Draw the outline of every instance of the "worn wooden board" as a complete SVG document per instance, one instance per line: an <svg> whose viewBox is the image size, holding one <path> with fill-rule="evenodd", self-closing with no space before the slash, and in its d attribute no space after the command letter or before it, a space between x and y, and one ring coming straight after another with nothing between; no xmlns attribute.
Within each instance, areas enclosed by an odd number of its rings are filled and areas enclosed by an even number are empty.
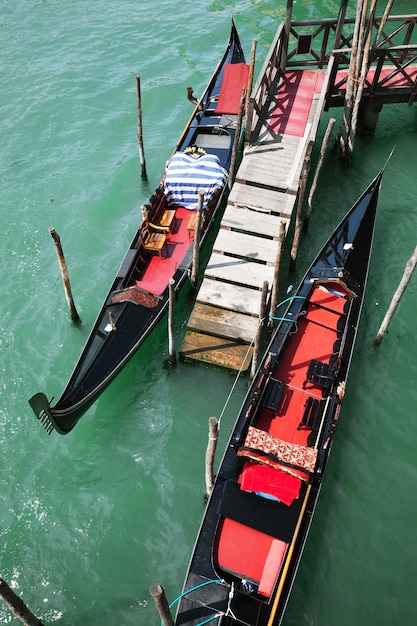
<svg viewBox="0 0 417 626"><path fill-rule="evenodd" d="M244 259L213 252L209 260L205 270L205 276L209 278L216 279L246 286L262 289L263 283L267 280L271 289L274 277L274 267L259 263L255 263L249 259Z"/></svg>
<svg viewBox="0 0 417 626"><path fill-rule="evenodd" d="M188 331L185 336L180 355L187 360L199 361L243 372L247 371L251 362L253 354L253 348L246 345L241 344L228 340L208 335Z"/></svg>
<svg viewBox="0 0 417 626"><path fill-rule="evenodd" d="M258 329L259 319L256 317L222 309L197 302L194 307L187 324L187 329L193 331L212 335L237 341L241 343L245 343L250 344L254 339Z"/></svg>
<svg viewBox="0 0 417 626"><path fill-rule="evenodd" d="M294 162L298 156L300 145L303 141L303 138L297 137L280 137L279 139L264 143L251 146L245 151L243 159L237 173L236 178L237 182L249 182L255 185L286 191L292 188L292 178L291 173Z"/></svg>
<svg viewBox="0 0 417 626"><path fill-rule="evenodd" d="M257 261L271 264L275 264L278 248L278 242L274 240L229 230L220 229L213 246L213 251L228 254L233 256L251 259Z"/></svg>
<svg viewBox="0 0 417 626"><path fill-rule="evenodd" d="M267 189L243 183L235 182L228 198L228 203L237 207L246 207L254 209L263 210L290 220L296 199L296 196L282 191Z"/></svg>
<svg viewBox="0 0 417 626"><path fill-rule="evenodd" d="M284 221L286 225L286 231L288 230L290 214L286 217L276 215L266 210L232 205L228 204L223 215L220 228L243 231L252 234L270 236L268 237L278 238L280 227L280 222Z"/></svg>
<svg viewBox="0 0 417 626"><path fill-rule="evenodd" d="M198 302L248 315L259 316L262 296L262 291L218 281L205 277L198 292L196 300Z"/></svg>

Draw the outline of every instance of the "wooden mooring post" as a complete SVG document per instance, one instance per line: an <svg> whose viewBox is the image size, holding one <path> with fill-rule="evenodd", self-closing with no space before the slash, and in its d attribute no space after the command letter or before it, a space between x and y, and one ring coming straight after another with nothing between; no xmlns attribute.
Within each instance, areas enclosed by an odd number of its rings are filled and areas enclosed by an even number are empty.
<svg viewBox="0 0 417 626"><path fill-rule="evenodd" d="M27 607L23 602L20 597L15 594L14 592L2 577L0 577L0 596L4 602L11 611L15 617L19 619L26 626L44 626L41 620L36 617Z"/></svg>
<svg viewBox="0 0 417 626"><path fill-rule="evenodd" d="M141 175L143 179L147 179L146 162L144 152L143 137L142 114L141 96L140 79L140 75L136 75L137 101L138 125L138 140L139 154L141 166Z"/></svg>
<svg viewBox="0 0 417 626"><path fill-rule="evenodd" d="M191 284L196 288L198 275L199 267L200 242L203 212L204 194L204 190L200 188L199 192L198 203L198 207L196 217L195 229L194 234L193 251L193 255L191 275Z"/></svg>
<svg viewBox="0 0 417 626"><path fill-rule="evenodd" d="M254 348L251 367L251 378L254 378L258 365L260 350L261 352L261 346L263 330L265 323L267 304L268 288L269 284L268 281L264 281L263 285L259 317L259 321L255 338L254 344Z"/></svg>
<svg viewBox="0 0 417 626"><path fill-rule="evenodd" d="M162 626L174 626L174 624L172 616L166 596L163 587L158 583L154 583L150 588L150 594L153 598L161 620Z"/></svg>
<svg viewBox="0 0 417 626"><path fill-rule="evenodd" d="M71 319L76 323L80 323L80 319L75 306L73 299L69 278L67 267L61 243L60 238L53 227L50 227L49 230L51 236L54 241L59 265L61 272L62 279L64 287L66 299L70 310Z"/></svg>
<svg viewBox="0 0 417 626"><path fill-rule="evenodd" d="M228 182L229 189L231 189L233 185L235 175L237 159L238 155L240 138L241 134L242 126L243 115L245 106L246 94L246 88L243 88L240 103L238 116L236 124L236 129L234 141L231 158L230 171Z"/></svg>
<svg viewBox="0 0 417 626"><path fill-rule="evenodd" d="M303 206L309 171L310 163L310 157L306 156L304 160L303 168L301 176L300 186L297 209L295 228L291 251L290 258L290 270L293 271L295 270L297 256L302 227L302 216Z"/></svg>
<svg viewBox="0 0 417 626"><path fill-rule="evenodd" d="M320 156L317 164L313 179L308 198L307 205L306 214L304 220L303 229L307 232L309 221L311 216L312 208L312 201L317 185L319 175L321 170L329 139L335 123L335 118L330 118L323 140L320 152Z"/></svg>
<svg viewBox="0 0 417 626"><path fill-rule="evenodd" d="M417 263L417 245L412 255L406 265L404 273L399 285L393 297L388 310L383 320L374 342L376 345L380 344L385 334L388 330L389 324L398 306L404 292L412 275Z"/></svg>
<svg viewBox="0 0 417 626"><path fill-rule="evenodd" d="M208 499L212 492L214 484L214 461L218 438L218 421L216 417L209 417L209 428L208 443L205 458L205 470L206 492L206 499Z"/></svg>

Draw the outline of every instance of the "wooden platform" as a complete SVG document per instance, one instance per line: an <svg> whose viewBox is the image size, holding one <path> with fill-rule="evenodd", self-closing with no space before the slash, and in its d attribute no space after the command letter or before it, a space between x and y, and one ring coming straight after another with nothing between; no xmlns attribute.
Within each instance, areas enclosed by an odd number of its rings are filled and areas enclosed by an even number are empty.
<svg viewBox="0 0 417 626"><path fill-rule="evenodd" d="M284 220L287 233L296 205L303 165L313 146L321 111L320 93L316 91L317 75L309 71L306 80L292 72L288 74L284 106L279 107L279 98L272 93L267 118L263 120L255 141L246 149L231 191L221 224L187 328L181 352L185 359L214 364L231 369L245 371L249 366L253 350L253 342L258 328L263 284L267 280L270 292L273 284L275 263L277 258L280 223ZM294 87L295 77L300 84L307 84L310 95L309 100L303 94L301 106L295 104L297 91ZM276 132L276 128L288 128L293 134ZM288 122L291 112L299 117L294 121Z"/></svg>

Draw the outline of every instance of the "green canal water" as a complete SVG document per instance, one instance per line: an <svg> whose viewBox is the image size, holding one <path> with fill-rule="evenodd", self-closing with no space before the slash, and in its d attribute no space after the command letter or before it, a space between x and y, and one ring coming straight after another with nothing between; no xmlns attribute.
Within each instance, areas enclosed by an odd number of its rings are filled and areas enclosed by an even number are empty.
<svg viewBox="0 0 417 626"><path fill-rule="evenodd" d="M159 622L148 589L154 581L162 583L171 601L179 594L204 507L204 461L209 415L222 416L218 461L248 385L247 377L236 380L230 372L200 365L164 369L168 335L164 321L132 361L68 436L46 435L32 413L27 399L38 390L57 399L76 361L102 301L140 219L140 207L159 182L160 174L192 110L185 96L188 84L200 95L225 47L233 15L249 58L252 40L257 38L257 73L286 11L284 1L122 0L2 0L0 4L1 87L0 108L0 228L1 234L0 395L0 574L44 623L65 626L150 626ZM417 276L411 281L384 340L376 350L370 346L417 241L417 108L400 105L383 108L374 137L358 137L352 164L341 164L335 152L328 152L318 186L309 231L302 239L296 273L284 272L283 288L296 284L328 235L395 149L383 181L370 276L347 393L314 522L284 621L285 626L412 626L416 618L417 564L415 547L417 463L416 450L417 360ZM71 324L49 227L54 227L61 237L81 326ZM295 3L294 19L336 17L339 5L336 0L300 0ZM149 182L141 181L137 143L136 74L141 76L144 137ZM180 346L194 295L187 285L176 308L176 341ZM21 623L0 603L0 624ZM412 12L414 1L396 1L395 14ZM323 137L330 115L340 122L340 109L324 116L318 139ZM355 12L355 2L349 2L349 15Z"/></svg>

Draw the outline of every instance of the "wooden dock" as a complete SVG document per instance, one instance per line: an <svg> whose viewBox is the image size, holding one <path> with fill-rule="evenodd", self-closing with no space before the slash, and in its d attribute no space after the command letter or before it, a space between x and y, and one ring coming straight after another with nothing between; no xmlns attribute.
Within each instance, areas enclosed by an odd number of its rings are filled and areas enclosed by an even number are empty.
<svg viewBox="0 0 417 626"><path fill-rule="evenodd" d="M294 52L284 48L289 31L287 22L279 28L249 100L246 116L246 147L230 193L218 234L189 320L181 352L183 358L217 365L240 371L248 370L252 357L254 340L259 326L263 283L267 281L271 292L279 249L278 236L282 220L287 231L295 209L301 215L303 189L308 173L310 156L314 146L322 113L331 106L343 106L339 95L346 91L348 71L340 65L347 60L346 50L338 50L333 58L321 44L321 58L316 56L317 68L311 70L312 62L308 61L305 67L294 67L295 62L288 60L300 53L305 54L309 44L311 52L313 36L299 35ZM401 47L402 63L407 63L407 77L403 66L383 71L380 54L386 54L386 41L375 51L376 67L369 67L362 96L366 104L368 96L374 107L376 97L387 102L405 101L405 88L409 91L409 104L415 90L416 67L404 60L404 46ZM326 27L338 31L337 25L327 20ZM347 36L343 40L346 46L350 40ZM409 54L416 55L415 45ZM292 31L298 23L291 23ZM326 31L322 38L327 41ZM312 23L313 30L318 24Z"/></svg>
<svg viewBox="0 0 417 626"><path fill-rule="evenodd" d="M270 102L270 123L246 149L232 188L216 240L188 323L181 354L186 359L202 361L244 371L250 366L253 349L253 343L258 328L261 305L262 287L265 280L272 289L278 249L278 237L281 221L285 222L286 232L291 220L299 191L302 168L309 157L315 138L324 100L314 88L316 78L308 71L309 95L303 97L303 108L299 110L298 122L288 122L289 116L294 113L295 100L303 90L302 73L291 71L286 78L289 84L296 81L298 89L293 89L290 97L285 97L285 106L281 106L279 99ZM275 128L286 128L289 132L277 132Z"/></svg>

